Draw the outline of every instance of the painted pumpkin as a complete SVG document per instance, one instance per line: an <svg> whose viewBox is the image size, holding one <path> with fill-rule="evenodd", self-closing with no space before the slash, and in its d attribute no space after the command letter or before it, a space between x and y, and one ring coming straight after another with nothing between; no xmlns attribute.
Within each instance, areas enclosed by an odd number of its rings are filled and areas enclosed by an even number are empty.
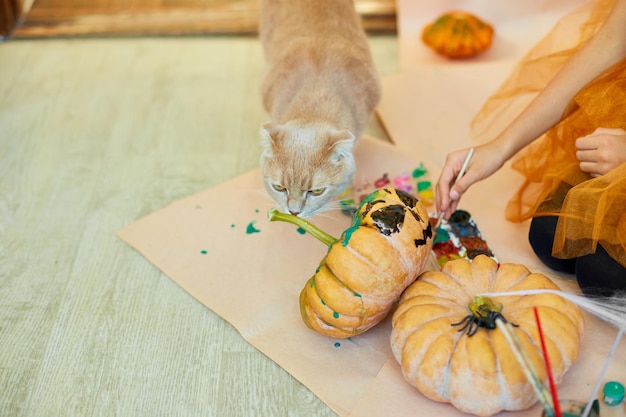
<svg viewBox="0 0 626 417"><path fill-rule="evenodd" d="M476 55L484 51L490 47L492 42L494 31L492 26L470 13L459 11L455 11L444 14L431 23L425 26L422 32L422 41L433 50L439 54L451 58L468 58Z"/></svg>
<svg viewBox="0 0 626 417"><path fill-rule="evenodd" d="M381 189L373 192L363 200L353 218L352 225L337 239L324 233L304 219L270 210L268 219L293 222L329 246L329 251L300 294L300 307L302 318L308 327L327 336L345 338L360 334L380 322L389 312L406 287L416 280L428 262L432 245L432 231L427 211L415 197L399 189Z"/></svg>
<svg viewBox="0 0 626 417"><path fill-rule="evenodd" d="M522 265L505 263L499 266L494 260L484 255L479 255L471 261L460 259L447 262L440 271L427 271L413 284L406 289L393 316L391 342L393 354L400 365L405 379L427 397L438 402L449 402L459 410L481 416L490 416L502 410L521 410L532 406L538 399L504 335L495 325L496 318L502 318L518 327L513 327L541 378L546 382L546 373L533 308L537 305L554 379L557 384L578 356L584 326L583 317L578 306L554 294L529 295L525 296L476 297L487 292L505 292L532 289L559 289L556 285L542 274L532 273Z"/></svg>

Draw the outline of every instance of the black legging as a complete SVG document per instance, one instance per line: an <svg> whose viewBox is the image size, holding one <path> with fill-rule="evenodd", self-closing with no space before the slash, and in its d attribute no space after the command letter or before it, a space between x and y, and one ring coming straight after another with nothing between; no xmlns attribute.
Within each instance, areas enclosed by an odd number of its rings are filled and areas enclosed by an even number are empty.
<svg viewBox="0 0 626 417"><path fill-rule="evenodd" d="M616 292L626 292L626 268L609 256L609 255L599 243L595 253L571 259L560 259L552 256L552 249L558 217L552 216L536 217L532 219L529 231L529 241L535 253L544 264L557 271L574 274L582 291L586 295L614 296Z"/></svg>

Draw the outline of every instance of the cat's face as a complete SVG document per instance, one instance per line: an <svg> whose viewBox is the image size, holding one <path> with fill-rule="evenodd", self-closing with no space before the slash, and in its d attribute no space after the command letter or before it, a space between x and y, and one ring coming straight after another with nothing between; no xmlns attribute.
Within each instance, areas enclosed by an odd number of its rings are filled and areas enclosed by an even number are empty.
<svg viewBox="0 0 626 417"><path fill-rule="evenodd" d="M320 210L323 206L346 189L350 182L355 169L353 154L354 137L348 130L337 130L325 125L308 126L303 127L290 122L284 125L266 123L261 130L263 152L261 158L261 171L265 187L270 196L276 201L282 210L306 218L310 217Z"/></svg>

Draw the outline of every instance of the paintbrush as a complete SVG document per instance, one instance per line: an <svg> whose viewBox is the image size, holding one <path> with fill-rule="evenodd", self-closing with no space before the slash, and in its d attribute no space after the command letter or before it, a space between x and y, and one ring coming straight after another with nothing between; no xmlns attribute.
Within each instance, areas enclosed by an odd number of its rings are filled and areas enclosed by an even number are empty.
<svg viewBox="0 0 626 417"><path fill-rule="evenodd" d="M465 173L468 167L474 152L474 148L471 148L466 156L459 172L454 182L452 185L460 180ZM441 268L437 260L436 254L431 249L431 256L430 265L433 270L440 270ZM444 212L440 212L438 216L434 228L434 235L436 235L437 231L441 224L443 220Z"/></svg>
<svg viewBox="0 0 626 417"><path fill-rule="evenodd" d="M539 316L538 308L535 306L533 309L535 318L542 351L551 394L552 398L552 402L554 406L554 412L556 417L562 417L556 386L553 377L547 350L543 333Z"/></svg>
<svg viewBox="0 0 626 417"><path fill-rule="evenodd" d="M555 417L555 412L551 396L543 383L539 377L537 372L529 358L511 324L498 319L496 322L498 329L502 332L518 361L523 371L537 395L545 410L548 417Z"/></svg>
<svg viewBox="0 0 626 417"><path fill-rule="evenodd" d="M582 417L588 417L593 406L594 401L598 394L600 387L610 363L615 354L621 340L624 330L623 328L619 328L615 339L598 378L594 387L591 395L581 416Z"/></svg>
<svg viewBox="0 0 626 417"><path fill-rule="evenodd" d="M472 157L474 153L474 148L470 148L469 152L468 153L465 158L460 170L455 180L451 185L453 185L460 180L467 170L468 167ZM444 212L440 212L437 221L435 225L435 232L443 220Z"/></svg>

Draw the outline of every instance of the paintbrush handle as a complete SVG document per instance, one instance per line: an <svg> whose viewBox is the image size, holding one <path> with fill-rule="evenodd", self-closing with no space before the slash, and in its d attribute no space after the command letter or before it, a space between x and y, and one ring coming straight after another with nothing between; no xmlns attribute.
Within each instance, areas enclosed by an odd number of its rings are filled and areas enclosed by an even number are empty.
<svg viewBox="0 0 626 417"><path fill-rule="evenodd" d="M514 331L512 325L501 320L496 320L496 324L498 328L503 334L517 359L523 371L537 395L545 410L548 417L555 417L555 413L550 394L538 376L537 372L527 356L521 342Z"/></svg>

